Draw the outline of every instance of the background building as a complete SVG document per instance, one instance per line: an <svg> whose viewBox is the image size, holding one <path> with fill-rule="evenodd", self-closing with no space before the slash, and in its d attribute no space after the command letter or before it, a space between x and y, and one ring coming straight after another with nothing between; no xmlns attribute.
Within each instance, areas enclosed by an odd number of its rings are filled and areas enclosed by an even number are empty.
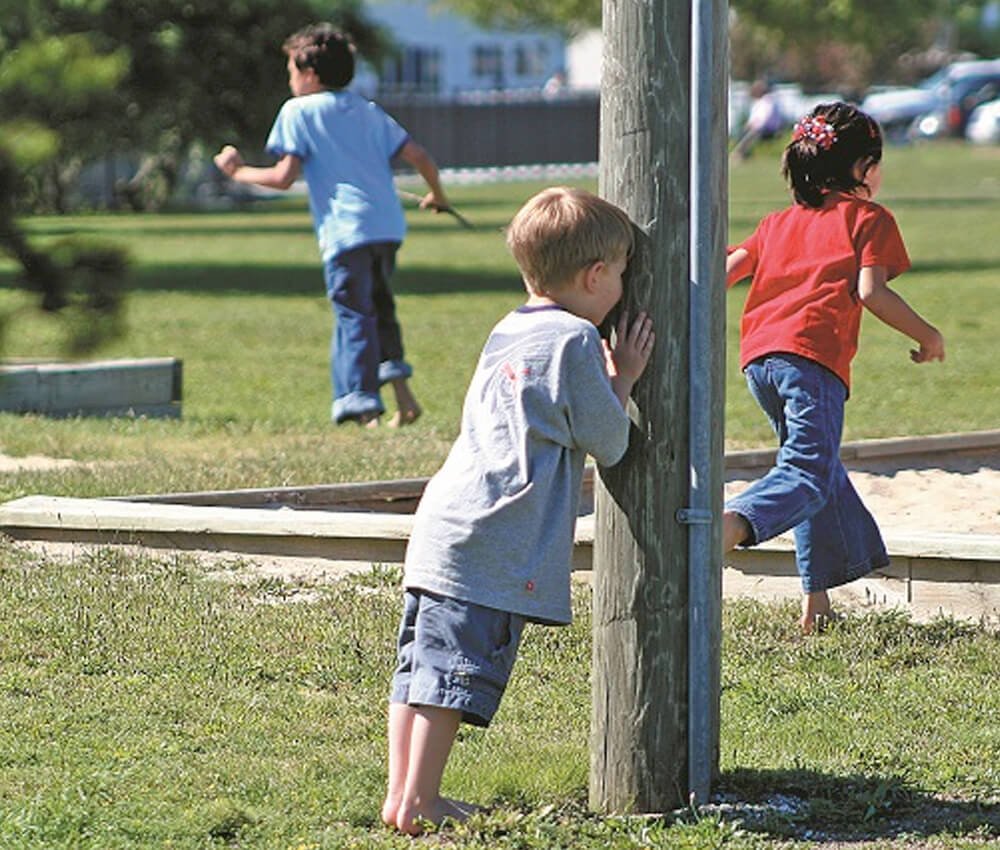
<svg viewBox="0 0 1000 850"><path fill-rule="evenodd" d="M493 90L540 90L550 78L565 68L566 45L562 36L549 32L521 32L481 28L464 17L436 8L427 0L409 2L371 2L365 6L365 14L389 31L399 47L398 55L385 61L382 68L372 70L377 81L366 76L362 86L369 88L374 84L373 94L416 93L445 96L463 92L481 92Z"/></svg>

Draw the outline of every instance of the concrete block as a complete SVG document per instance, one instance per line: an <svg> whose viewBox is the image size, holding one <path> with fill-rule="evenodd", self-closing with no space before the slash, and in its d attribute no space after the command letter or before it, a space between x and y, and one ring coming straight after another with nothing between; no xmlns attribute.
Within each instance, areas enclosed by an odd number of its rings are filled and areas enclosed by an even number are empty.
<svg viewBox="0 0 1000 850"><path fill-rule="evenodd" d="M20 413L38 413L54 417L73 416L137 416L178 418L181 414L182 378L182 361L169 358L156 358L113 360L73 363L33 363L0 365L0 411Z"/></svg>

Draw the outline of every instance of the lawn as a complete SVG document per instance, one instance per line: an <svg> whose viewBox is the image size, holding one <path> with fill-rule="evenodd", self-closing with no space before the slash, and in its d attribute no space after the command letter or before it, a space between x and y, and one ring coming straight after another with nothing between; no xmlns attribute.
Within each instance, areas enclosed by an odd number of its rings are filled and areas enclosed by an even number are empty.
<svg viewBox="0 0 1000 850"><path fill-rule="evenodd" d="M238 560L212 568L186 557L157 558L104 550L67 562L0 545L0 848L381 848L431 846L474 848L770 848L863 841L866 847L993 847L1000 838L1000 632L943 620L920 626L897 614L854 615L813 639L799 638L792 609L745 602L725 605L720 798L713 807L657 819L596 817L586 812L590 637L589 591L576 588L574 625L564 629L530 628L507 698L491 730L462 730L444 790L489 807L488 815L417 843L388 834L376 821L384 777L385 697L398 611L398 572L383 567L333 586L258 578ZM135 261L125 337L108 344L99 356L178 356L185 362L184 414L182 420L64 420L0 415L0 452L74 458L86 465L0 478L0 500L28 494L90 495L336 482L430 474L455 436L463 391L489 327L523 297L500 230L535 183L454 189L454 201L479 228L464 232L447 219L414 211L395 286L424 419L410 429L370 431L330 425L327 362L330 322L307 214L298 200L205 215L106 215L31 219L25 224L40 241L78 232L114 238L128 247ZM915 264L898 289L945 333L949 355L945 364L910 365L907 341L867 317L848 414L847 439L995 428L1000 418L1000 366L994 357L1000 259L1000 150L944 145L887 150L884 202L896 213ZM732 173L730 234L735 242L784 197L772 150L764 149ZM59 323L23 308L9 265L0 265L0 310L17 311L5 330L4 354L35 357L59 353ZM743 289L728 298L727 446L768 445L767 427L739 379L734 338Z"/></svg>
<svg viewBox="0 0 1000 850"><path fill-rule="evenodd" d="M538 184L454 188L454 201L479 227L472 232L459 229L450 218L414 212L395 281L408 355L417 370L412 384L427 412L418 427L400 432L365 433L329 424L328 352L331 316L323 294L315 245L303 203L265 204L253 211L192 215L105 215L31 219L26 225L40 241L73 233L111 238L128 247L134 259L133 289L126 305L127 334L99 351L100 356L176 356L184 362L183 418L179 421L54 421L0 414L0 451L15 455L40 454L114 463L14 476L0 486L0 499L38 492L85 495L322 483L429 474L438 466L456 432L462 397L482 342L497 319L524 297L500 232L517 206ZM853 439L993 428L1000 419L1000 364L994 356L1000 243L993 234L1000 215L999 151L946 145L887 151L884 200L896 212L915 266L899 281L898 289L946 334L947 362L916 367L908 361L909 342L869 316L865 320L844 438ZM732 169L730 235L734 242L746 236L760 216L786 200L772 153L763 149L749 164ZM767 425L744 386L736 364L738 319L745 287L729 293L726 435L729 448L765 445L772 441ZM60 322L21 308L7 324L3 350L8 357L58 355ZM24 307L25 296L9 291L14 268L0 264L0 312Z"/></svg>
<svg viewBox="0 0 1000 850"><path fill-rule="evenodd" d="M507 696L490 730L463 728L445 779L445 792L490 807L489 814L416 845L381 828L377 820L385 774L385 698L399 608L398 573L383 569L329 586L255 578L234 560L220 582L193 559L129 557L109 549L68 563L0 549L0 848L357 848L453 847L531 850L676 847L770 848L838 839L946 848L984 847L1000 838L1000 689L989 687L1000 662L998 633L945 621L919 626L889 614L850 617L814 640L796 636L794 610L746 602L725 606L720 801L702 812L680 811L666 818L599 818L587 813L590 629L589 590L577 588L574 625L560 629L530 627Z"/></svg>

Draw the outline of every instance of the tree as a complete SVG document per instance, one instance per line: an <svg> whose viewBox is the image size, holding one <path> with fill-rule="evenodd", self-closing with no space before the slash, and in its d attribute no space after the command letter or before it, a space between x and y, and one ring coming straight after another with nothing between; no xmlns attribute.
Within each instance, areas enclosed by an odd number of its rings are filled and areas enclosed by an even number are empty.
<svg viewBox="0 0 1000 850"><path fill-rule="evenodd" d="M480 25L518 28L530 26L548 28L570 33L601 26L601 0L495 0L436 0L439 4L467 16Z"/></svg>
<svg viewBox="0 0 1000 850"><path fill-rule="evenodd" d="M112 245L66 239L45 253L30 244L16 221L17 198L23 190L23 171L16 162L45 148L44 133L29 131L21 136L20 152L13 147L9 137L0 149L0 249L11 256L21 265L22 273L16 282L21 287L37 294L41 310L52 313L60 313L67 318L66 348L70 353L79 354L92 350L100 342L120 332L121 297L128 266L127 258L122 250ZM0 314L0 343L13 314Z"/></svg>
<svg viewBox="0 0 1000 850"><path fill-rule="evenodd" d="M386 36L362 16L360 0L221 0L212 4L179 0L0 0L0 64L17 69L16 81L0 73L0 115L31 118L53 129L64 142L54 155L60 169L72 168L71 159L94 159L111 152L139 153L147 157L139 173L163 184L168 193L176 178L180 159L196 141L210 148L230 139L261 141L281 101L288 96L281 45L288 33L318 19L329 19L352 35L362 55L376 59L390 47ZM143 207L150 199L143 185L132 185L126 199ZM85 90L70 109L61 99L77 85ZM73 59L74 71L61 73L60 55Z"/></svg>
<svg viewBox="0 0 1000 850"><path fill-rule="evenodd" d="M805 85L863 89L875 79L884 79L890 76L899 57L908 50L927 42L930 22L941 7L941 0L849 0L734 0L733 62L737 75L752 78L782 69Z"/></svg>
<svg viewBox="0 0 1000 850"><path fill-rule="evenodd" d="M809 85L863 89L874 80L891 79L898 75L898 59L907 52L928 47L946 23L956 23L954 48L989 53L996 45L1000 32L986 33L978 23L989 0L763 0L732 0L732 65L736 77L750 78L779 71ZM541 26L569 33L600 25L601 7L599 0L437 0L438 4L468 16L480 24L513 27Z"/></svg>

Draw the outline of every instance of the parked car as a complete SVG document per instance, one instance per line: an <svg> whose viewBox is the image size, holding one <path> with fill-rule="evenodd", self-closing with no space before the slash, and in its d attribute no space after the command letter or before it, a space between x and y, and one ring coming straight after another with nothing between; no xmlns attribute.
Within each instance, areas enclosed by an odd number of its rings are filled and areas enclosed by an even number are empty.
<svg viewBox="0 0 1000 850"><path fill-rule="evenodd" d="M913 135L962 135L967 118L977 104L993 98L1000 90L1000 59L956 62L946 66L914 88L891 88L872 93L863 100L862 108L880 122L886 135L890 140L901 141ZM921 129L921 120L929 118Z"/></svg>
<svg viewBox="0 0 1000 850"><path fill-rule="evenodd" d="M972 142L980 144L1000 144L1000 99L996 99L980 105L974 109L967 123L965 133L967 139Z"/></svg>

